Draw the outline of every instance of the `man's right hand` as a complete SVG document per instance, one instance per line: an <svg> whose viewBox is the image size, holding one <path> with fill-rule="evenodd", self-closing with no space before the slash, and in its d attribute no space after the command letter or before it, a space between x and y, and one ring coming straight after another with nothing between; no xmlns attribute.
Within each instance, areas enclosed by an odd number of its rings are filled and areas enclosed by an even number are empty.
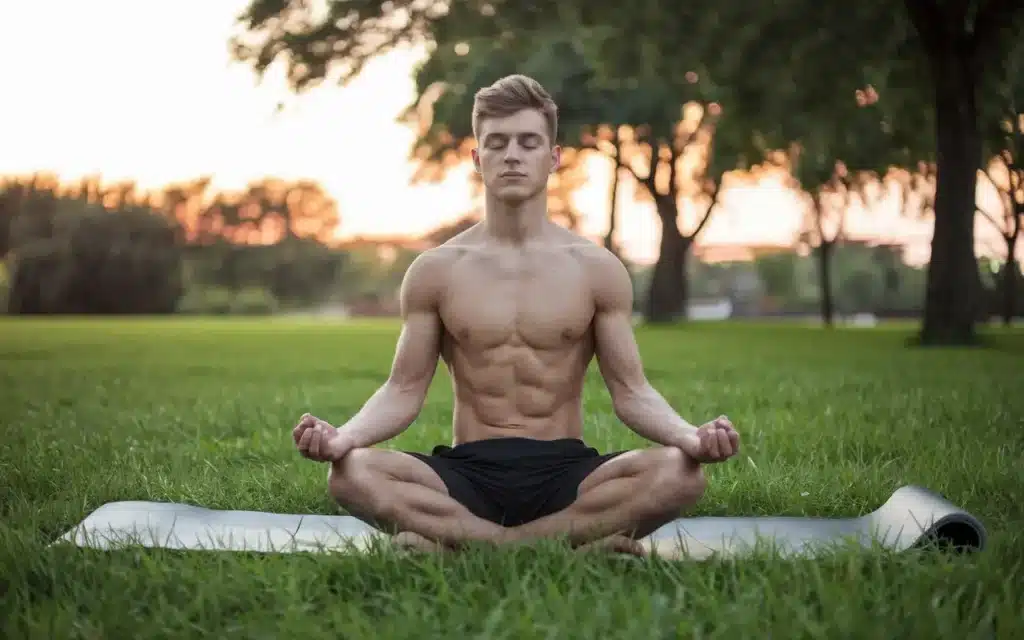
<svg viewBox="0 0 1024 640"><path fill-rule="evenodd" d="M306 458L321 462L334 462L339 461L347 455L354 447L354 443L340 430L308 413L303 415L298 424L293 430L293 439L301 455Z"/></svg>

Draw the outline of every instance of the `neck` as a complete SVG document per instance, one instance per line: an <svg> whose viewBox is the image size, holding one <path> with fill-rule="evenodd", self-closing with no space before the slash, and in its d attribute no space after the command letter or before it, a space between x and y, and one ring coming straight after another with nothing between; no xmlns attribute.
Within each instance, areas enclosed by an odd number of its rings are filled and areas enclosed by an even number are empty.
<svg viewBox="0 0 1024 640"><path fill-rule="evenodd" d="M484 225L488 235L497 240L514 244L521 244L541 236L549 223L547 212L547 192L543 189L539 194L521 202L511 203L499 200L490 195L485 195L485 210Z"/></svg>

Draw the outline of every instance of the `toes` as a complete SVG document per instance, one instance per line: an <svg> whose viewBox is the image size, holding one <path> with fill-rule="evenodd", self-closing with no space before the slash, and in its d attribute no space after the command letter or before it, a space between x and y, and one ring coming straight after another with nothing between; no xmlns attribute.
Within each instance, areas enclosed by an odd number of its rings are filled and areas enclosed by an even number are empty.
<svg viewBox="0 0 1024 640"><path fill-rule="evenodd" d="M589 542L577 547L577 551L600 551L631 556L643 557L647 554L642 544L638 541L622 535L616 535Z"/></svg>
<svg viewBox="0 0 1024 640"><path fill-rule="evenodd" d="M408 531L396 533L390 540L394 546L399 549L411 551L436 552L444 551L445 547L418 534Z"/></svg>

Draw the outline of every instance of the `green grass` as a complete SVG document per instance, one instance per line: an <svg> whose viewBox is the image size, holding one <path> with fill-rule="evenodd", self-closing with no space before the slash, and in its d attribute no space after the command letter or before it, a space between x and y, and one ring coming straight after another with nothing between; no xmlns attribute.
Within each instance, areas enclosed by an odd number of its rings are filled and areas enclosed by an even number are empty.
<svg viewBox="0 0 1024 640"><path fill-rule="evenodd" d="M640 331L639 340L651 380L686 418L698 422L726 412L743 435L743 448L737 459L709 469L710 487L696 515L761 514L852 516L874 509L903 483L927 485L978 515L990 530L990 547L979 555L844 553L817 559L755 558L639 563L575 554L551 545L489 553L479 550L448 557L262 555L134 550L109 553L46 545L105 502L131 499L186 502L213 508L334 513L325 493L325 468L298 458L288 432L304 410L341 422L377 387L389 364L397 327L388 321L341 325L286 321L104 320L14 321L0 321L0 631L4 637L66 638L164 637L331 638L617 638L736 637L1023 638L1024 466L1024 333L995 332L987 349L912 350L903 345L912 328L827 331L789 326L712 325ZM439 375L419 421L390 445L425 450L449 437L451 389ZM593 374L586 387L587 441L603 450L643 444L613 418L602 382Z"/></svg>

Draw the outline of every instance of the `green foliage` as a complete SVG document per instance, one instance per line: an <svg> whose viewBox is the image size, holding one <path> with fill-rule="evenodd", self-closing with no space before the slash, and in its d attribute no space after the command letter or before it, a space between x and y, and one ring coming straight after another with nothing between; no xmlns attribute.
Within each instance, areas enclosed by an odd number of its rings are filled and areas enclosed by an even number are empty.
<svg viewBox="0 0 1024 640"><path fill-rule="evenodd" d="M274 299L287 306L311 306L327 300L338 287L347 259L343 252L322 245L312 240L287 239L272 245L246 245L223 243L190 247L188 254L190 282L200 285L222 287L232 290L239 290L249 287L266 289Z"/></svg>
<svg viewBox="0 0 1024 640"><path fill-rule="evenodd" d="M216 286L192 285L183 295L177 308L177 312L188 315L226 315L231 313L236 293L229 288Z"/></svg>
<svg viewBox="0 0 1024 640"><path fill-rule="evenodd" d="M66 185L49 176L35 175L28 178L5 180L0 186L0 238L11 251L12 313L170 313L179 307L231 311L231 303L217 301L220 294L202 292L203 287L224 287L234 292L254 288L268 291L267 295L244 292L236 306L241 313L267 313L280 307L311 306L330 298L336 290L345 260L344 252L326 246L322 240L332 235L338 219L334 204L316 184L268 179L253 182L242 193L210 193L208 179L171 185L156 193L138 194L133 184L103 185L96 178ZM190 291L190 299L177 303L185 288Z"/></svg>
<svg viewBox="0 0 1024 640"><path fill-rule="evenodd" d="M8 313L8 302L10 287L10 280L6 264L2 261L0 261L0 314Z"/></svg>
<svg viewBox="0 0 1024 640"><path fill-rule="evenodd" d="M11 234L13 248L10 256L11 282L8 305L9 312L19 314L58 313L89 314L159 314L173 311L182 292L181 230L169 220L145 208L128 206L115 211L80 200L54 200L50 209L21 211L13 220Z"/></svg>
<svg viewBox="0 0 1024 640"><path fill-rule="evenodd" d="M225 287L196 285L188 289L178 305L177 312L187 315L271 315L279 310L280 304L271 291L260 287L248 286L236 291Z"/></svg>
<svg viewBox="0 0 1024 640"><path fill-rule="evenodd" d="M986 317L1001 317L1004 323L1010 323L1013 319L1024 317L1024 275L1021 271L1021 266L1020 262L1010 263L986 259L980 261L984 293L983 312Z"/></svg>
<svg viewBox="0 0 1024 640"><path fill-rule="evenodd" d="M983 99L980 106L982 112L983 160L981 168L986 180L998 192L1000 207L995 211L979 208L980 212L1000 233L1006 241L1008 251L1019 236L1024 222L1024 36L1015 41L1003 66L991 75L990 80L983 89Z"/></svg>
<svg viewBox="0 0 1024 640"><path fill-rule="evenodd" d="M873 313L882 316L903 316L920 314L924 290L924 269L904 264L897 250L886 246L874 247L851 242L837 245L832 261L836 311L843 315L862 313ZM767 300L765 304L768 310L786 313L817 313L822 287L816 255L802 257L794 252L780 252L757 257L754 264Z"/></svg>
<svg viewBox="0 0 1024 640"><path fill-rule="evenodd" d="M247 287L238 292L232 301L231 312L236 315L269 315L274 313L279 309L279 304L273 293L265 289L253 287Z"/></svg>
<svg viewBox="0 0 1024 640"><path fill-rule="evenodd" d="M346 268L346 275L341 285L341 289L345 299L352 300L367 297L390 299L396 298L405 272L418 255L417 251L398 248L388 251L383 251L373 246L351 248L347 254L348 262Z"/></svg>
<svg viewBox="0 0 1024 640"><path fill-rule="evenodd" d="M336 204L320 185L309 180L286 181L281 179L267 178L252 181L241 191L211 192L209 177L171 185L164 188L159 195L161 212L178 221L186 230L189 244L207 245L225 242L235 244L273 244L301 239L324 244L332 239L340 220Z"/></svg>
<svg viewBox="0 0 1024 640"><path fill-rule="evenodd" d="M799 258L795 252L781 252L761 256L755 260L754 265L767 297L784 298L792 292L796 282L797 265Z"/></svg>
<svg viewBox="0 0 1024 640"><path fill-rule="evenodd" d="M334 74L343 82L353 77L370 57L408 43L435 45L434 58L444 68L464 67L466 78L494 75L515 60L516 71L557 75L553 87L577 86L591 68L595 74L583 84L594 103L575 113L601 112L600 122L638 120L630 108L670 110L689 100L719 102L740 133L738 149L753 139L765 154L796 145L802 151L796 172L811 193L833 176L838 159L852 171L883 175L892 164L908 168L941 159L934 211L936 227L922 333L926 343L972 341L976 275L973 257L974 174L981 156L978 141L979 88L991 85L1012 43L1024 41L1018 0L908 0L901 2L822 3L810 0L784 0L755 6L748 2L641 0L624 4L543 0L526 3L471 2L423 3L412 0L329 0L317 7L301 0L252 0L242 19L235 56L260 72L279 60L285 63L293 89L302 90ZM683 257L674 254L655 273L659 294L686 284L678 279ZM462 62L452 62L454 46L469 42L472 50L499 49L494 66L474 55ZM853 112L854 92L870 90L880 97L871 109ZM664 133L665 118L646 119L655 138ZM726 152L718 167L734 166L734 153ZM678 253L681 243L673 240L661 248ZM569 45L554 50L555 41Z"/></svg>

